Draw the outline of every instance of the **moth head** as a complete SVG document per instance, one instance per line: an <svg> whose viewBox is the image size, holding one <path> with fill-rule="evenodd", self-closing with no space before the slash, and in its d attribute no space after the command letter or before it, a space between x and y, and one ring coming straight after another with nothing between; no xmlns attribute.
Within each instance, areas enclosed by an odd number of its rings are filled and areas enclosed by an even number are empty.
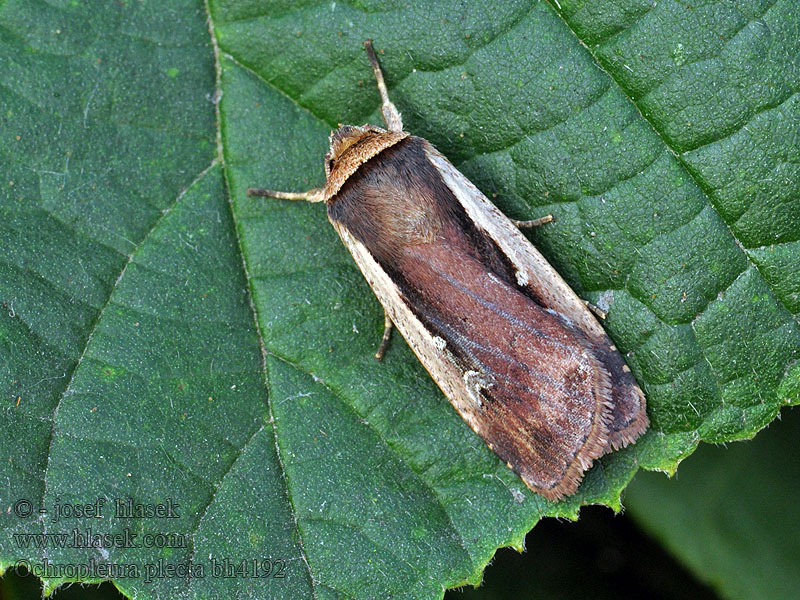
<svg viewBox="0 0 800 600"><path fill-rule="evenodd" d="M342 125L330 134L330 150L325 154L324 163L327 182L324 193L326 200L335 195L347 179L356 172L359 166L363 164L386 148L395 144L409 135L407 132L398 132L388 131L376 126L365 124L361 126Z"/></svg>
<svg viewBox="0 0 800 600"><path fill-rule="evenodd" d="M326 176L330 176L338 160L351 150L350 154L356 153L357 148L353 147L361 145L381 134L386 133L386 131L373 125L366 124L362 126L346 125L340 125L338 129L330 133L330 147L328 152L325 156L325 166Z"/></svg>

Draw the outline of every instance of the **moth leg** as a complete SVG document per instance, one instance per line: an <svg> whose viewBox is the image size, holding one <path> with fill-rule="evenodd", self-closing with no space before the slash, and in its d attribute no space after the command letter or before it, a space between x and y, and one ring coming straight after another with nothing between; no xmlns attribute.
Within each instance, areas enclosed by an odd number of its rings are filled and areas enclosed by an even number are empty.
<svg viewBox="0 0 800 600"><path fill-rule="evenodd" d="M371 40L365 40L364 45L376 79L379 92L382 100L381 111L385 122L389 131L396 132L402 132L403 126L401 116L399 112L392 102L388 99L388 91L385 84L382 72L372 45Z"/></svg>
<svg viewBox="0 0 800 600"><path fill-rule="evenodd" d="M384 311L385 320L383 337L379 347L374 357L378 360L382 360L386 350L388 347L391 336L391 333L393 328L393 324L388 314Z"/></svg>
<svg viewBox="0 0 800 600"><path fill-rule="evenodd" d="M545 215L547 216L532 220L522 221L511 219L511 220L516 226L520 228L541 226L542 225L554 221L552 214ZM605 319L607 316L607 312L585 300L582 300L588 309L601 319Z"/></svg>
<svg viewBox="0 0 800 600"><path fill-rule="evenodd" d="M248 188L247 193L248 196L264 196L287 200L295 200L313 202L311 203L324 201L324 190L321 188L315 188L305 192L285 192L259 188Z"/></svg>
<svg viewBox="0 0 800 600"><path fill-rule="evenodd" d="M586 300L582 300L588 309L592 312L599 318L604 320L607 316L607 312L592 304Z"/></svg>
<svg viewBox="0 0 800 600"><path fill-rule="evenodd" d="M545 216L537 219L529 220L523 220L523 221L511 219L512 223L520 228L524 228L540 226L547 223L554 221L553 215L549 214Z"/></svg>

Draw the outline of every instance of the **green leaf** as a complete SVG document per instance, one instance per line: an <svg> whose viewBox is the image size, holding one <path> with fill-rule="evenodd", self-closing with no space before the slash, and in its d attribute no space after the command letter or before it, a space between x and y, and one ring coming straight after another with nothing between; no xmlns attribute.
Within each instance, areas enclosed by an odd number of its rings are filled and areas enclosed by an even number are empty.
<svg viewBox="0 0 800 600"><path fill-rule="evenodd" d="M92 3L7 0L0 4L1 147L0 382L3 390L0 513L0 565L82 565L108 561L131 569L108 576L130 597L440 597L444 588L477 581L497 546L520 546L526 532L544 515L574 517L585 502L619 506L619 494L639 466L670 471L701 442L749 438L777 415L781 405L800 402L800 283L795 269L800 253L797 64L799 38L796 2L703 5L521 2L415 4L210 1ZM582 296L610 310L605 324L645 389L652 428L637 445L601 460L574 497L556 505L530 493L459 418L399 337L380 365L371 358L382 331L382 310L317 206L247 198L248 185L301 191L320 183L328 132L339 122L377 122L378 94L361 43L372 37L408 131L428 138L513 218L554 214L557 222L533 233L535 243ZM98 534L154 535L152 547L44 548L14 534L72 534L90 527ZM177 518L115 518L112 503L129 499L145 504L178 503ZM66 518L54 523L53 506L97 503L104 499L103 520ZM64 581L98 581L108 573L44 572L48 590ZM203 572L167 571L190 563ZM30 501L31 515L20 513L20 499Z"/></svg>

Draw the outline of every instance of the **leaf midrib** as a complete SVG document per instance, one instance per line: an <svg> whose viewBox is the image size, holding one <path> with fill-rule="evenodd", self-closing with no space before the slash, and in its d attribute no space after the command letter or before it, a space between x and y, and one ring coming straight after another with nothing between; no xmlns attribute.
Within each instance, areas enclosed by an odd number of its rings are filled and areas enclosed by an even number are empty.
<svg viewBox="0 0 800 600"><path fill-rule="evenodd" d="M223 93L222 86L222 68L220 62L220 51L213 17L208 0L204 0L204 8L208 24L208 29L214 57L215 75L215 91L214 96L217 100L214 104L216 119L216 133L217 157L222 167L225 189L236 239L236 248L240 258L243 272L247 285L247 295L261 356L261 367L269 424L271 428L276 458L284 489L286 500L298 541L296 545L305 568L313 600L317 600L316 584L306 552L298 521L297 510L293 501L288 483L287 472L280 451L270 392L266 348L259 322L253 294L253 279L250 274L241 241L238 219L234 208L222 134L220 102Z"/></svg>

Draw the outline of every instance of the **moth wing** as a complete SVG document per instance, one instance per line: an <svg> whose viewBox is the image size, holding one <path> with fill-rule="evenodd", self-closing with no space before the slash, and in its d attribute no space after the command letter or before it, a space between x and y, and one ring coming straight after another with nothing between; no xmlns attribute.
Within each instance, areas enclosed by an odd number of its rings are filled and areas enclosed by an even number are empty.
<svg viewBox="0 0 800 600"><path fill-rule="evenodd" d="M508 218L487 199L485 195L432 146L426 142L425 147L426 155L473 222L490 236L515 266L517 282L521 288L528 288L544 307L556 312L584 334L593 344L595 354L610 375L613 405L607 451L625 446L639 437L648 427L644 396L618 350L585 304L541 254Z"/></svg>
<svg viewBox="0 0 800 600"><path fill-rule="evenodd" d="M447 397L453 401L458 411L473 429L477 431L477 424L471 400L463 397L463 382L460 370L432 340L428 330L407 306L398 287L365 246L340 222L332 221L334 227L375 294L395 325L412 348L423 365L431 374L436 373L434 379Z"/></svg>
<svg viewBox="0 0 800 600"><path fill-rule="evenodd" d="M425 367L465 421L533 490L553 500L575 492L584 472L606 447L608 422L610 418L610 379L605 369L576 334L569 341L570 332L556 322L557 318L540 309L534 320L550 321L564 339L542 341L535 330L524 327L496 346L475 350L484 340L477 339L482 331L468 329L464 340L458 343L457 353L451 352L451 345L461 334L443 334L448 340L433 337L431 331L409 307L403 293L366 247L341 222L331 221L370 285L393 321ZM544 371L556 364L567 366L546 376L536 385L537 369ZM460 293L457 288L443 290L447 295ZM520 352L524 360L515 360Z"/></svg>

